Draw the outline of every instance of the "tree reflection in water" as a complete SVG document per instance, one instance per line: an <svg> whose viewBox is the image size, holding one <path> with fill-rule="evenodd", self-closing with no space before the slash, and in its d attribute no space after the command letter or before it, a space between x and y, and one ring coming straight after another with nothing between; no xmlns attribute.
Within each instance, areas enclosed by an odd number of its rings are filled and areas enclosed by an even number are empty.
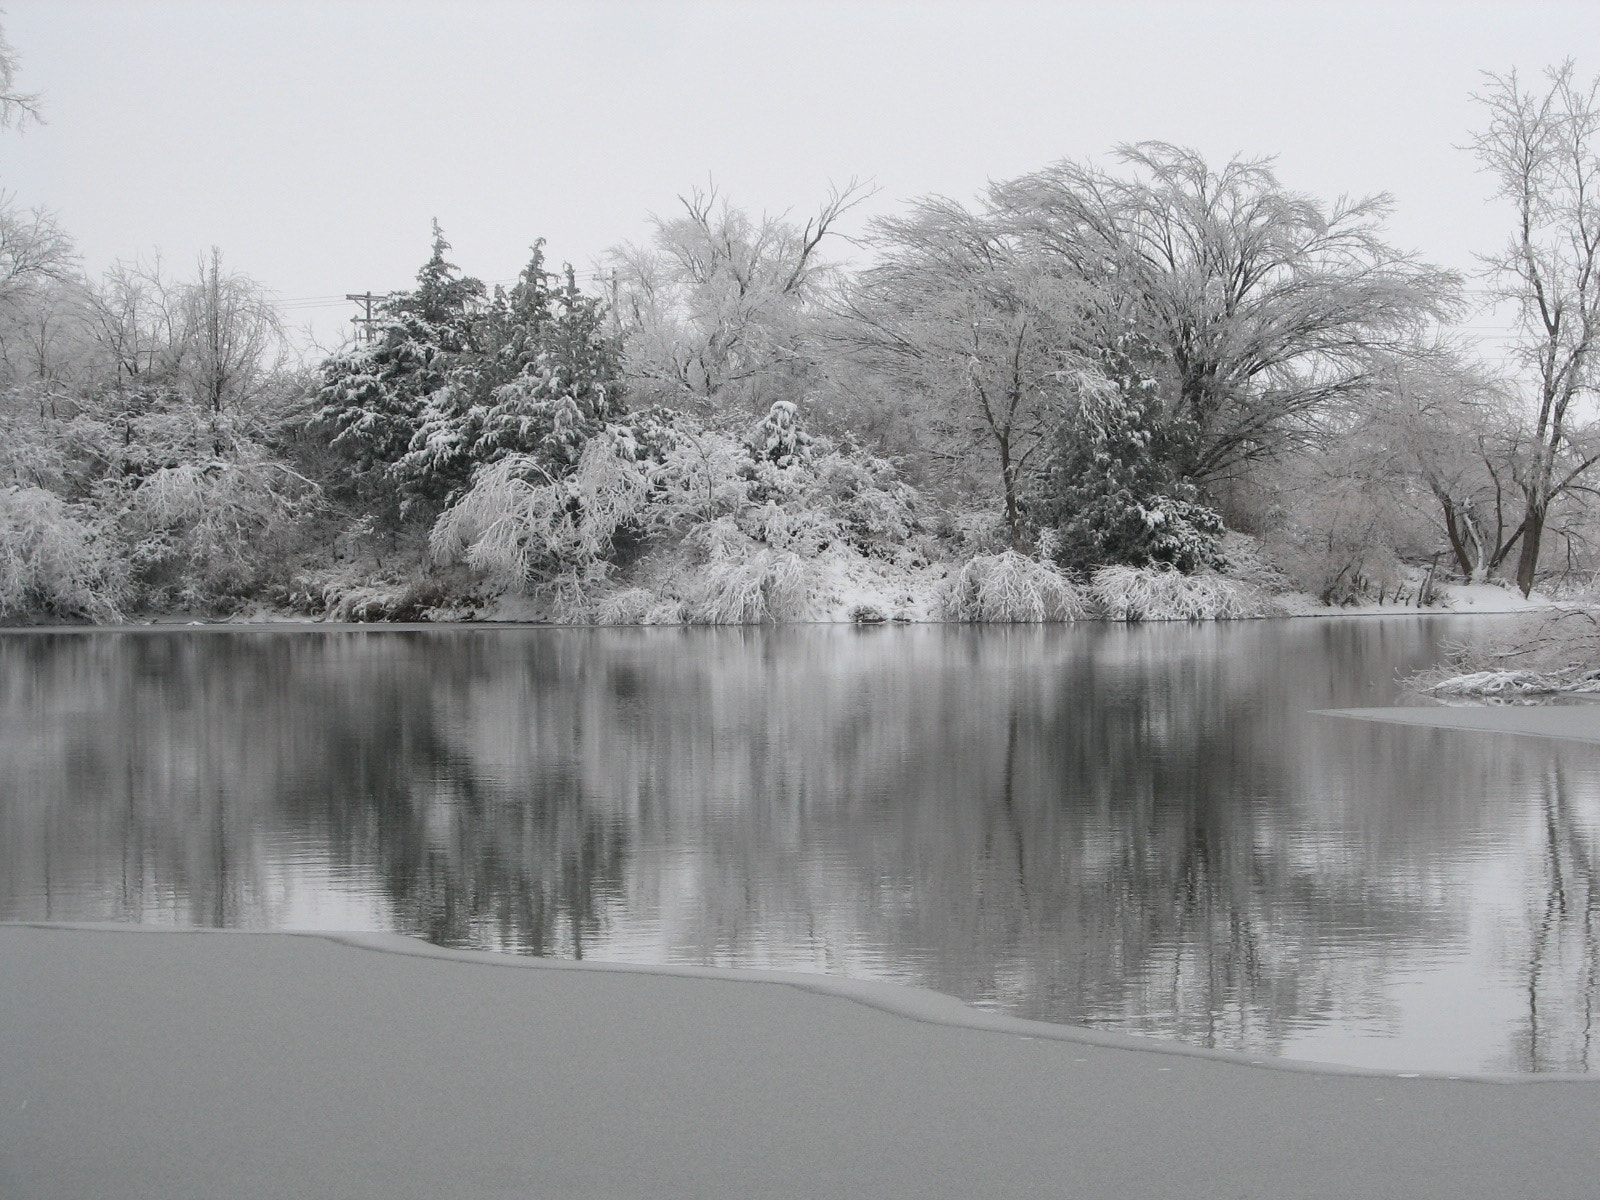
<svg viewBox="0 0 1600 1200"><path fill-rule="evenodd" d="M1418 1018L1404 988L1442 962L1468 963L1522 996L1516 1019L1469 1065L1588 1070L1596 986L1596 820L1600 755L1584 746L1317 719L1309 709L1395 703L1397 676L1433 661L1448 622L1404 619L1140 627L131 633L0 636L0 915L8 919L118 919L251 927L378 926L453 944L571 957L776 966L906 980L1028 1016L1159 1033L1207 1046L1290 1052L1311 1030L1401 1035Z"/></svg>

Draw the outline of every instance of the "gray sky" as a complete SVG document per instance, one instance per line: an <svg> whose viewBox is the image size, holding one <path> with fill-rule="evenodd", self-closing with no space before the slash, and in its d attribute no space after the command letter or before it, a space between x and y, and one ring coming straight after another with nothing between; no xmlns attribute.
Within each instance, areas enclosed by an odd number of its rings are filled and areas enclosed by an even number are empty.
<svg viewBox="0 0 1600 1200"><path fill-rule="evenodd" d="M848 226L932 191L969 199L990 179L1017 175L1063 157L1103 156L1117 142L1155 138L1196 147L1219 162L1234 153L1275 155L1285 183L1316 195L1394 193L1393 240L1458 269L1503 239L1508 223L1462 145L1479 119L1470 97L1484 69L1532 74L1571 55L1585 76L1600 71L1600 7L1592 3L1099 3L1095 4L771 3L210 3L11 0L3 24L21 60L20 87L43 93L47 125L3 136L0 183L22 203L48 205L77 240L88 269L156 251L183 270L209 245L286 300L290 316L334 340L355 310L342 293L405 287L427 254L430 218L439 217L462 268L489 281L513 278L541 235L552 258L586 267L612 243L646 238L648 213L672 211L676 195L711 178L732 202L756 210L805 212L835 183L859 176L881 189ZM1473 319L1492 334L1495 317Z"/></svg>

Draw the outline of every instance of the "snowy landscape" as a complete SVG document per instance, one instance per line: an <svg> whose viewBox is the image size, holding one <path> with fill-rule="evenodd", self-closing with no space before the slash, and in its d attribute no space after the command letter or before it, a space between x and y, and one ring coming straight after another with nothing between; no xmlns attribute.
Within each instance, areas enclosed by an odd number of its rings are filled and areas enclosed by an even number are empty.
<svg viewBox="0 0 1600 1200"><path fill-rule="evenodd" d="M1600 70L1586 4L1281 3L561 0L10 0L0 15L0 1195L9 1200L944 1198L1488 1200L1592 1195L1600 1168Z"/></svg>
<svg viewBox="0 0 1600 1200"><path fill-rule="evenodd" d="M582 270L552 259L538 231L515 282L491 287L457 269L439 222L415 240L423 261L410 288L365 299L351 339L327 350L297 347L271 293L214 248L192 269L136 256L95 274L81 268L71 233L48 208L0 209L0 531L0 616L14 623L307 618L340 622L518 620L603 624L1220 619L1371 607L1448 607L1452 585L1489 585L1587 603L1600 556L1595 479L1600 433L1590 395L1600 346L1600 100L1570 62L1535 76L1486 77L1467 137L1511 237L1472 281L1390 241L1388 197L1323 199L1291 187L1264 156L1217 160L1167 142L1138 142L994 182L971 203L930 195L899 205L846 240L838 226L874 191L859 181L833 187L817 207L759 216L710 188L686 191L639 242L622 242ZM1463 334L1485 287L1514 313L1515 335L1499 358ZM17 51L0 62L6 125L36 124L48 101L23 92Z"/></svg>

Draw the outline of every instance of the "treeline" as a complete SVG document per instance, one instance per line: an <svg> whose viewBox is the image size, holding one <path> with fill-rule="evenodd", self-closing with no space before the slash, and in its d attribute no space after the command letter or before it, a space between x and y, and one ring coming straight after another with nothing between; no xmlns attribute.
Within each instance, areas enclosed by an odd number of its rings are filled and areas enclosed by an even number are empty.
<svg viewBox="0 0 1600 1200"><path fill-rule="evenodd" d="M1328 204L1285 188L1266 159L1212 163L1161 142L1120 148L1108 167L1070 160L990 187L974 206L934 196L870 223L854 270L829 255L840 220L865 194L854 186L834 192L809 220L753 216L696 192L642 244L615 248L588 278L548 268L539 242L514 287L490 289L456 269L440 229L413 288L385 298L363 337L313 365L296 360L268 295L213 253L181 279L153 263L86 278L49 214L0 207L0 605L6 617L288 611L346 619L441 619L493 615L612 622L1226 616L1270 611L1275 593L1306 591L1326 604L1425 598L1438 581L1585 577L1595 569L1593 471L1600 433L1585 409L1600 326L1600 174L1593 149L1600 109L1566 66L1531 93L1513 78L1492 81L1476 151L1517 210L1510 249L1490 264L1496 293L1520 305L1519 361L1490 369L1451 330L1469 310L1464 280L1388 243L1385 197Z"/></svg>

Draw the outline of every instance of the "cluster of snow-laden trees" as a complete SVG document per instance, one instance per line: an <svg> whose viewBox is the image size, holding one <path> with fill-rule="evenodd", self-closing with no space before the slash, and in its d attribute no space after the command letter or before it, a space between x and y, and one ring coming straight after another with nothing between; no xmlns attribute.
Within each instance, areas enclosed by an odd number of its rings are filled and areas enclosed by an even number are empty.
<svg viewBox="0 0 1600 1200"><path fill-rule="evenodd" d="M834 254L840 222L865 196L855 185L833 192L810 220L753 216L697 191L641 245L618 246L589 278L547 268L541 241L513 287L490 290L452 265L440 229L413 288L385 298L363 337L309 367L293 360L269 297L212 253L185 279L154 263L86 278L50 214L0 206L0 613L109 618L126 611L236 611L253 605L351 619L518 615L624 623L1246 615L1271 610L1273 593L1306 592L1328 604L1424 597L1432 581L1509 579L1528 592L1544 577L1594 572L1599 427L1591 413L1600 320L1600 105L1566 65L1531 91L1514 77L1491 79L1477 153L1516 211L1510 245L1485 268L1497 296L1518 306L1520 362L1485 364L1451 330L1469 308L1462 279L1388 243L1385 197L1327 204L1283 186L1268 159L1209 164L1196 152L1154 142L1119 148L1107 165L1071 160L992 186L972 206L933 196L869 223L848 267ZM13 95L4 55L4 114L26 118L32 98Z"/></svg>

